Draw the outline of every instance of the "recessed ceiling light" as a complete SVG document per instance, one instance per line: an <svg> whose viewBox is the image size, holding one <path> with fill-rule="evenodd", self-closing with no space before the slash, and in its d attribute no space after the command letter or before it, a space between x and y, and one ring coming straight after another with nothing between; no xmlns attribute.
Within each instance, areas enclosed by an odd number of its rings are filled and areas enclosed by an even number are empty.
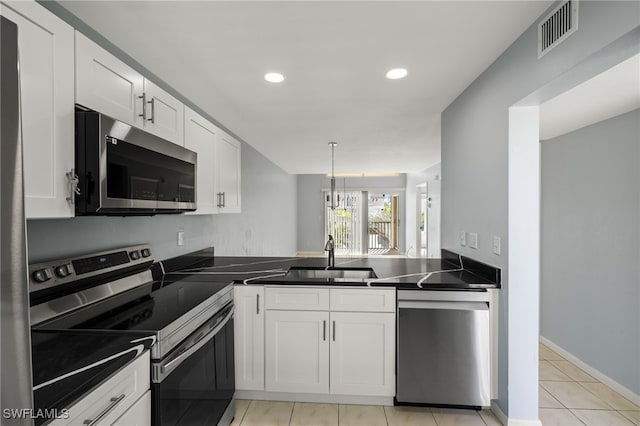
<svg viewBox="0 0 640 426"><path fill-rule="evenodd" d="M265 80L272 83L279 83L283 81L284 81L284 76L280 73L275 72L265 73L264 78Z"/></svg>
<svg viewBox="0 0 640 426"><path fill-rule="evenodd" d="M402 68L396 68L389 70L386 74L386 78L395 80L396 79L401 79L407 76L408 72L406 69Z"/></svg>

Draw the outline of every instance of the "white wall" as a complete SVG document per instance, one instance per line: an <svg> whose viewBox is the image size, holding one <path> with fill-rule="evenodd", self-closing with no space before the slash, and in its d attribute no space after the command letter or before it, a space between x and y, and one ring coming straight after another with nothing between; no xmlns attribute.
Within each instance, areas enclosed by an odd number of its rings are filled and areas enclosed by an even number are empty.
<svg viewBox="0 0 640 426"><path fill-rule="evenodd" d="M509 282L507 255L496 256L492 252L492 236L502 236L504 254L508 249L508 129L509 107L578 64L583 60L638 26L640 2L591 1L580 3L579 30L539 60L536 53L537 37L535 25L531 27L516 41L442 113L442 241L443 247L503 268L503 287L500 298L501 303L499 341L499 407L511 417L521 419L537 419L537 408L533 409L527 401L536 389L523 391L509 383L509 348L507 338L509 326L507 322ZM479 249L461 248L458 243L458 233L462 230L479 233Z"/></svg>
<svg viewBox="0 0 640 426"><path fill-rule="evenodd" d="M541 335L634 392L640 394L640 143L640 110L636 110L542 142L542 202Z"/></svg>
<svg viewBox="0 0 640 426"><path fill-rule="evenodd" d="M441 164L439 163L418 173L408 173L406 179L406 216L405 220L406 224L406 239L407 255L411 257L416 257L419 253L419 249L416 245L417 231L417 192L416 185L427 183L428 196L432 199L431 207L427 210L427 235L429 252L433 252L436 257L440 257L440 239L441 185L440 175L441 173Z"/></svg>

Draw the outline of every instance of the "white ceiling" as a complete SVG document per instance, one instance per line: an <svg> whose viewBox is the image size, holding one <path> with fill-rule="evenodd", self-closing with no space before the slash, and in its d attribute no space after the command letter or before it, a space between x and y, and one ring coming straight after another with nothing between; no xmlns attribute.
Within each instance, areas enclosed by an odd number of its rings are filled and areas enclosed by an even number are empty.
<svg viewBox="0 0 640 426"><path fill-rule="evenodd" d="M609 118L640 108L640 54L617 65L568 91L546 102L540 106L540 140L546 140L556 137Z"/></svg>
<svg viewBox="0 0 640 426"><path fill-rule="evenodd" d="M337 141L335 173L417 172L440 161L440 113L528 27L550 6L551 1L482 1L287 1L283 2L211 1L62 1L61 4L289 173L328 173L330 168L329 141ZM386 71L394 67L406 67L410 73L405 79L393 81L384 78ZM285 74L286 80L278 85L266 83L262 77L269 70ZM531 55L536 55L535 46L531 46Z"/></svg>

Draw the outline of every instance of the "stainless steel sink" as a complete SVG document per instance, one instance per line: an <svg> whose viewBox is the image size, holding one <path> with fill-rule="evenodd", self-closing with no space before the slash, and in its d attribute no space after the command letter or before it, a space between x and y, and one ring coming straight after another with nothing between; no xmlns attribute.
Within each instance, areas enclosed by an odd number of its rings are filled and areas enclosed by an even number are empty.
<svg viewBox="0 0 640 426"><path fill-rule="evenodd" d="M372 268L345 268L301 267L291 267L286 274L284 278L291 279L307 280L312 279L325 279L346 281L347 280L364 280L377 277Z"/></svg>

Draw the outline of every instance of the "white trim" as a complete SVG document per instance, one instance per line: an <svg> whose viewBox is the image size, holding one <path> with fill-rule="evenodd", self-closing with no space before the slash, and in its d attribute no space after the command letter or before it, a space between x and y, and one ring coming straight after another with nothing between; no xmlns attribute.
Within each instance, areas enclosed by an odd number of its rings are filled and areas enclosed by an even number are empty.
<svg viewBox="0 0 640 426"><path fill-rule="evenodd" d="M393 397L384 396L368 396L346 395L326 394L298 393L248 390L236 390L235 394L235 398L240 399L277 401L296 402L322 403L345 404L369 405L394 406Z"/></svg>
<svg viewBox="0 0 640 426"><path fill-rule="evenodd" d="M508 418L501 409L498 405L496 400L491 400L491 410L501 423L502 425L511 426L542 426L540 419L532 420L518 419Z"/></svg>
<svg viewBox="0 0 640 426"><path fill-rule="evenodd" d="M624 397L628 399L636 405L640 405L640 395L609 377L605 374L586 363L574 355L559 346L546 338L540 335L540 342L547 346L552 350L557 353L583 370Z"/></svg>

